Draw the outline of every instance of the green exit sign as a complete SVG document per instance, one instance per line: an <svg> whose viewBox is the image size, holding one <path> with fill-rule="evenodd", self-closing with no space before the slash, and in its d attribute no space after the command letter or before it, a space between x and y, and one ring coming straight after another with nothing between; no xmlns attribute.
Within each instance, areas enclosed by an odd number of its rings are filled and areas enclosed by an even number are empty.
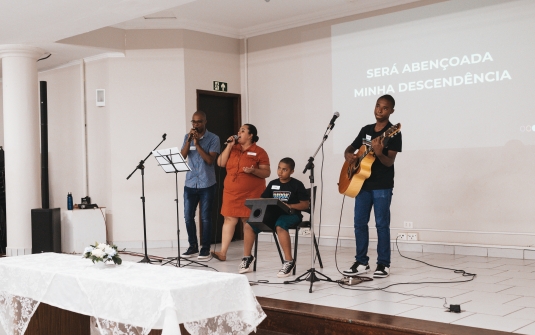
<svg viewBox="0 0 535 335"><path fill-rule="evenodd" d="M214 81L213 82L213 90L216 91L227 92L228 84L226 82Z"/></svg>

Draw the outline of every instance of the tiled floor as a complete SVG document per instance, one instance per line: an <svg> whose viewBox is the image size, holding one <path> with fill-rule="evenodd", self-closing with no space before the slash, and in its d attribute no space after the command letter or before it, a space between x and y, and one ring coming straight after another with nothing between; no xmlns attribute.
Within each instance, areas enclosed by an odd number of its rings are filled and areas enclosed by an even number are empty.
<svg viewBox="0 0 535 335"><path fill-rule="evenodd" d="M297 276L281 279L275 277L281 265L275 245L269 242L260 242L257 272L245 274L251 281L268 280L269 284L256 284L251 287L258 296L371 312L497 330L522 334L535 334L535 260L525 260L471 256L424 253L402 252L404 256L410 257L443 267L461 269L477 275L473 281L465 283L456 283L471 277L465 277L452 271L433 268L421 263L401 257L397 251L393 251L390 277L371 281L344 289L334 283L322 282L314 283L312 293L308 292L310 284L306 282L295 284L284 284L283 280L290 280ZM220 271L236 273L243 253L241 242L233 242L228 254L226 263L212 259L206 264ZM320 246L324 269L320 269L316 263L316 269L334 280L343 278L335 265L335 247ZM310 244L301 244L303 237L300 241L297 275L301 274L311 267ZM354 248L339 247L336 258L340 270L348 268L354 260ZM177 256L177 249L163 248L149 250L149 254L165 257ZM458 314L445 312L444 297L448 304L461 304L462 313ZM438 283L412 284L391 286L384 291L372 290L403 282L444 282ZM370 264L376 257L375 250L370 250ZM122 259L136 261L136 257L124 255ZM215 271L212 269L195 267L200 270Z"/></svg>

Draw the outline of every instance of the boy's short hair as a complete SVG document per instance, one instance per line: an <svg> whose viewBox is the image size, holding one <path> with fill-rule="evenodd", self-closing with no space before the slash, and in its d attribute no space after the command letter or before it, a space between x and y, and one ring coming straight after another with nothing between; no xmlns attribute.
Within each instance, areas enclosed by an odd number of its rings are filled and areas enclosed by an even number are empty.
<svg viewBox="0 0 535 335"><path fill-rule="evenodd" d="M281 158L280 163L283 163L289 165L291 170L294 170L295 166L295 162L292 158L286 157L282 159Z"/></svg>
<svg viewBox="0 0 535 335"><path fill-rule="evenodd" d="M384 95L378 98L377 100L379 100L383 99L391 103L393 109L395 106L395 101L393 97L391 95L387 94L385 95Z"/></svg>

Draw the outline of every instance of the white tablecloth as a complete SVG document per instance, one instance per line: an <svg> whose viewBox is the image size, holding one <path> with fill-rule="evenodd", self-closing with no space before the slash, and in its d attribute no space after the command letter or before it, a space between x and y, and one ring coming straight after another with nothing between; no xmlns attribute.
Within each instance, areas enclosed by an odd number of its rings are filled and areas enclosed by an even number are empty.
<svg viewBox="0 0 535 335"><path fill-rule="evenodd" d="M0 321L8 335L22 335L30 319L40 302L78 313L93 316L102 333L106 333L105 328L112 329L122 327L123 331L116 334L131 334L127 328L133 326L142 328L145 335L152 329L163 329L163 335L180 334L178 324L182 322L191 334L249 334L266 317L254 295L246 277L241 275L125 262L121 266L96 264L79 256L46 253L41 254L4 258L0 259Z"/></svg>

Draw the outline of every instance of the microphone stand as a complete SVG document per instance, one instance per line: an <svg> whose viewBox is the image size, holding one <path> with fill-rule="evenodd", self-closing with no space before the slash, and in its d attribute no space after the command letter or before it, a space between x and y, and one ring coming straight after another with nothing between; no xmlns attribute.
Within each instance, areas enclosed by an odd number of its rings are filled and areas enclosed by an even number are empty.
<svg viewBox="0 0 535 335"><path fill-rule="evenodd" d="M311 202L310 220L311 228L311 244L311 268L301 275L292 281L284 282L288 283L306 281L310 281L309 293L312 293L313 282L321 281L334 282L331 278L320 272L315 270L315 259L316 253L314 248L315 244L314 225L314 212L315 208L314 189L314 159L317 154L327 139L329 134L334 126L334 120L332 120L327 128L327 129L319 146L313 156L309 158L308 162L303 172L304 174L308 170L310 170L309 180L310 178Z"/></svg>
<svg viewBox="0 0 535 335"><path fill-rule="evenodd" d="M165 132L162 136L162 141L144 158L146 159L141 160L134 170L126 179L129 180L132 175L139 169L141 171L142 181L142 196L141 196L143 212L143 222L144 244L144 258L138 263L147 263L149 264L158 262L152 260L148 257L147 250L146 224L145 198L144 193L144 164L147 159L152 155L152 151L156 150L166 139L166 135Z"/></svg>

